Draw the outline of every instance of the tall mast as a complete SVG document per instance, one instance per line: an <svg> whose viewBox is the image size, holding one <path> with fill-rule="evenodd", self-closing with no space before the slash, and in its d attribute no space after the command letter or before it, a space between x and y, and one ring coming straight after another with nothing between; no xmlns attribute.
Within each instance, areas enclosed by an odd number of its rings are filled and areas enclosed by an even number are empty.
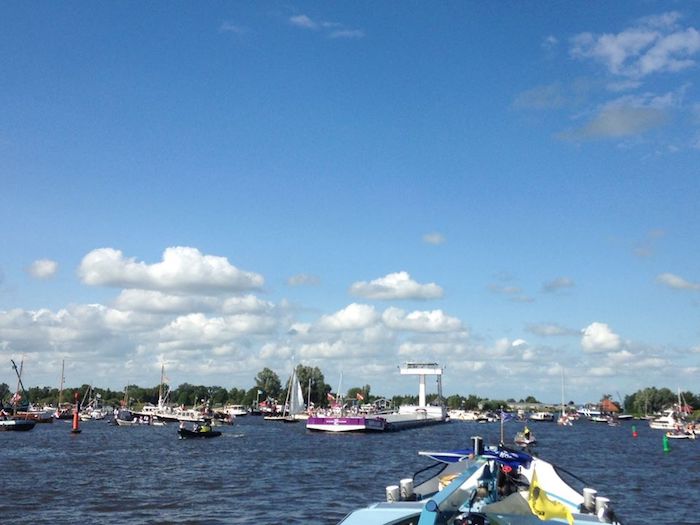
<svg viewBox="0 0 700 525"><path fill-rule="evenodd" d="M62 360L62 367L59 392L58 403L58 407L56 408L60 408L62 401L62 395L64 383L64 360Z"/></svg>
<svg viewBox="0 0 700 525"><path fill-rule="evenodd" d="M561 415L563 416L565 415L564 406L564 371L563 366L560 365L561 371Z"/></svg>
<svg viewBox="0 0 700 525"><path fill-rule="evenodd" d="M287 412L287 407L289 403L290 406L290 410L291 408L291 398L293 386L292 388L295 371L293 367L292 372L292 373L289 380L288 386L287 393L284 406L283 407L283 417L286 416Z"/></svg>
<svg viewBox="0 0 700 525"><path fill-rule="evenodd" d="M162 394L164 375L164 363L162 363L161 368L161 374L159 386L159 394L158 407L160 408L163 403Z"/></svg>
<svg viewBox="0 0 700 525"><path fill-rule="evenodd" d="M307 395L307 411L310 410L311 404L310 400L311 390L311 386L312 380L310 376L309 379L309 383Z"/></svg>

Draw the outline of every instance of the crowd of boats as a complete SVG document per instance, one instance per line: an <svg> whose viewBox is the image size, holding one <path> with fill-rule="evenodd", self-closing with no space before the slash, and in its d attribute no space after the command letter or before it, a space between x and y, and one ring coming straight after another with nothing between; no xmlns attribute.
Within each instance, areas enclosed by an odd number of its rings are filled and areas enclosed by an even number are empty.
<svg viewBox="0 0 700 525"><path fill-rule="evenodd" d="M545 410L526 411L523 407L510 412L502 409L498 412L470 410L447 410L444 405L426 403L426 377L435 377L437 385L437 399L443 399L441 381L443 370L438 364L429 362L410 362L399 368L401 375L417 376L419 381L418 404L394 407L383 398L371 403L364 403L359 393L357 399L347 401L329 394L330 407L316 408L309 400L304 404L301 387L293 372L290 378L284 404L258 402L252 407L235 404L212 408L207 401L198 406L187 407L169 402L170 387L161 379L157 404L148 403L137 409L129 408L127 391L120 407L105 406L99 394L89 387L79 402L77 394L74 403L59 402L58 406L35 407L27 403L20 394L21 370L12 362L19 379L18 390L10 401L10 406L0 409L0 430L31 430L36 423L49 423L57 419L102 420L107 419L118 426L149 425L160 426L172 423L202 427L232 424L237 417L259 415L267 421L291 423L305 422L307 430L330 433L394 431L454 421L468 421L480 423L502 422L513 420L523 422L555 422L568 426L583 418L593 422L615 426L632 416L598 406L587 405L576 409L562 404L559 411ZM669 439L695 439L700 431L693 422L688 420L689 408L682 400L679 393L678 403L668 409L661 415L647 417L650 428L664 430ZM528 446L537 442L533 432L524 430L516 435L515 444Z"/></svg>

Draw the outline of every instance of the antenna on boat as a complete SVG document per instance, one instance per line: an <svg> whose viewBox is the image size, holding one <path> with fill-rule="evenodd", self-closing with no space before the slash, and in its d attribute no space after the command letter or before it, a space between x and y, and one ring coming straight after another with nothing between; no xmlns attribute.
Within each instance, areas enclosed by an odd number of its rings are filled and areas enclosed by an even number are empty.
<svg viewBox="0 0 700 525"><path fill-rule="evenodd" d="M500 422L500 445L503 446L504 444L504 418L505 420L504 414L503 407L501 404L500 409L500 418L499 416Z"/></svg>

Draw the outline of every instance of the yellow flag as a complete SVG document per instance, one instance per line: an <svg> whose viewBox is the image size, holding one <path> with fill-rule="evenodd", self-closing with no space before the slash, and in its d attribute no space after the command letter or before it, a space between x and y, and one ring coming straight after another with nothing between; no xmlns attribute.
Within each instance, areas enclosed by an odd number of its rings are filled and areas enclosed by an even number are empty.
<svg viewBox="0 0 700 525"><path fill-rule="evenodd" d="M561 503L550 499L547 494L539 485L537 481L536 473L534 473L530 485L528 502L532 512L541 520L548 520L559 517L566 518L569 525L573 525L574 519L570 509Z"/></svg>

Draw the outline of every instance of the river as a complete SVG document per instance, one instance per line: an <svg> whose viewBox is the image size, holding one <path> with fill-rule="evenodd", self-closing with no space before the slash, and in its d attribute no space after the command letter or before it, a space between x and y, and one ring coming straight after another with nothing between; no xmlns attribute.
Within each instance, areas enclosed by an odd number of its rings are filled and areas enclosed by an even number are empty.
<svg viewBox="0 0 700 525"><path fill-rule="evenodd" d="M267 422L259 417L247 416L238 418L233 426L222 427L223 437L207 440L178 440L175 425L160 427L117 427L100 420L81 423L82 434L72 435L69 422L38 425L30 432L0 432L0 457L2 464L0 523L64 524L195 524L335 524L350 510L384 498L384 489L430 463L416 451L469 447L470 436L481 435L487 444L499 441L500 425L456 422L395 433L336 435L306 432L304 423L290 424ZM571 427L560 427L553 423L536 423L529 425L538 439L537 454L579 476L609 499L625 525L699 525L700 441L678 440L671 442L671 452L663 452L661 431L649 429L645 421L624 422L618 428L581 420ZM523 425L511 421L505 424L506 443ZM635 439L631 431L634 424L639 434Z"/></svg>

